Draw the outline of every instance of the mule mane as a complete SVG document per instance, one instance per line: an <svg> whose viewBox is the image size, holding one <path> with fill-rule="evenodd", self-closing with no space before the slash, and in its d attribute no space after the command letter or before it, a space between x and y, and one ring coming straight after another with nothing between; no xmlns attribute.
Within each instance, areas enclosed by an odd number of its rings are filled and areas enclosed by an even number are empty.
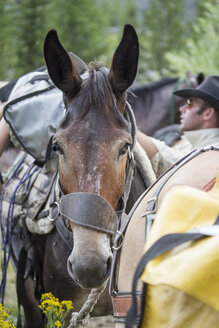
<svg viewBox="0 0 219 328"><path fill-rule="evenodd" d="M69 107L65 116L60 124L60 128L65 128L70 124L72 120L76 119L80 121L84 119L90 110L101 113L104 115L108 116L107 120L115 123L119 126L127 126L127 121L123 116L118 108L116 98L114 94L110 83L108 78L109 70L101 64L96 62L91 62L88 66L87 76L82 80L82 86L80 91L75 98L76 98L75 104Z"/></svg>
<svg viewBox="0 0 219 328"><path fill-rule="evenodd" d="M100 112L107 114L112 114L112 112L118 114L118 110L116 104L116 99L114 94L110 83L108 77L109 70L101 64L96 62L91 62L88 67L88 77L84 79L82 84L82 88L79 94L79 99L80 99L78 104L80 108L81 113L84 118L90 109L90 108L94 108Z"/></svg>

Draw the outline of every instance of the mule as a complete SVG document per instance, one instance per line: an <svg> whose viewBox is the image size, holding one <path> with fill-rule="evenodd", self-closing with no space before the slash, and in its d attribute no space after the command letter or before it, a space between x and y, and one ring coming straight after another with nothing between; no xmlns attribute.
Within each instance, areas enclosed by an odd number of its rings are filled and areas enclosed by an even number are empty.
<svg viewBox="0 0 219 328"><path fill-rule="evenodd" d="M132 106L135 115L138 128L147 135L153 136L157 130L161 129L169 125L180 123L180 115L179 108L183 105L185 100L181 97L176 96L172 93L177 90L192 87L190 88L195 88L203 81L204 77L202 73L201 73L196 77L189 74L185 80L177 78L163 78L158 81L148 84L130 87L131 92L128 97L128 100Z"/></svg>
<svg viewBox="0 0 219 328"><path fill-rule="evenodd" d="M117 328L125 327L126 316L132 302L132 283L136 268L142 256L144 250L146 238L150 232L151 226L161 205L166 192L174 186L181 185L187 185L199 189L207 191L213 187L215 182L219 167L219 144L215 147L210 146L203 149L198 149L193 151L168 170L152 185L146 190L138 200L129 214L126 221L120 232L123 237L118 237L115 243L117 250L114 254L114 264L112 270L110 286L111 293L114 305L114 314ZM138 310L140 313L140 298L142 294L142 283L139 281L136 292L138 304Z"/></svg>
<svg viewBox="0 0 219 328"><path fill-rule="evenodd" d="M100 287L105 284L110 274L112 259L112 247L116 231L120 223L116 212L120 213L131 208L136 200L147 187L137 174L133 177L133 148L135 141L135 131L126 102L126 92L135 79L137 70L139 51L138 38L134 28L130 25L125 25L122 39L114 54L110 70L96 63L92 64L83 80L78 73L73 61L58 39L56 31L52 30L47 34L44 45L44 55L49 74L56 87L63 91L63 97L66 107L66 114L53 138L53 151L58 155L59 163L58 178L56 182L62 196L54 204L59 203L60 215L54 219L55 223L54 230L46 235L28 234L29 247L34 255L34 262L29 270L29 276L24 278L24 272L18 280L18 285L22 285L20 303L24 307L25 319L25 327L44 327L45 322L38 306L40 295L44 292L51 292L61 300L68 299L73 301L74 311L78 311L84 303L92 289ZM92 313L93 317L112 313L112 306L110 296L106 288ZM15 265L17 260L14 248L12 255ZM33 284L33 278L39 288L34 291ZM67 244L64 234L70 236ZM132 182L131 193L127 193L126 188L130 189ZM22 263L25 272L25 258Z"/></svg>

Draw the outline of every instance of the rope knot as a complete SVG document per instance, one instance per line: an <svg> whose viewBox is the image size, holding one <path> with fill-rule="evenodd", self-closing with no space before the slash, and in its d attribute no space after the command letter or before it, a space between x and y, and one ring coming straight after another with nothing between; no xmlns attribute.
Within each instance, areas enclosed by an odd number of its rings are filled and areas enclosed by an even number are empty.
<svg viewBox="0 0 219 328"><path fill-rule="evenodd" d="M84 327L87 325L88 325L90 315L100 296L104 290L108 282L108 278L103 285L97 288L92 289L85 303L79 312L73 312L71 315L71 319L68 328L74 328L82 326Z"/></svg>
<svg viewBox="0 0 219 328"><path fill-rule="evenodd" d="M90 317L89 313L85 318L80 318L79 312L73 312L71 316L71 318L70 323L68 328L74 328L82 326L83 327L87 326L89 322L89 317Z"/></svg>

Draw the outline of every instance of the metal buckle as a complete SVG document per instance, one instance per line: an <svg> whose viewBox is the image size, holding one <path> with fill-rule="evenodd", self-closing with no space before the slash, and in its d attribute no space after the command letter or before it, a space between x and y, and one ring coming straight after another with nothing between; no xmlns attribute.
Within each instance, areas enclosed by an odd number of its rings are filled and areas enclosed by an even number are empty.
<svg viewBox="0 0 219 328"><path fill-rule="evenodd" d="M117 251L122 247L124 239L124 235L122 233L122 231L121 233L118 229L116 233L118 233L122 238L122 240L119 246L118 247L112 246L112 249L116 251Z"/></svg>
<svg viewBox="0 0 219 328"><path fill-rule="evenodd" d="M153 210L147 210L143 215L142 213L141 217L145 217L149 214L153 214L156 213L157 207L157 197L155 197L157 196L153 197L149 199L148 198L147 204L150 202L155 201L155 206Z"/></svg>

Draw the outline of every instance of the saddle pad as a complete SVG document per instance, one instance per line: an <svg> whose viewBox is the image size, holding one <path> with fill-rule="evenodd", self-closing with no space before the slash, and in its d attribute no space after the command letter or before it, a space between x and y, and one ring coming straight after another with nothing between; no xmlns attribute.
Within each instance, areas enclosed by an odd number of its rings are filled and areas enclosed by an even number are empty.
<svg viewBox="0 0 219 328"><path fill-rule="evenodd" d="M147 285L147 292L143 323L143 327L148 327L152 328L159 327L177 328L188 327L216 327L219 319L219 301L218 297L219 291L219 236L215 235L207 238L192 242L188 242L156 258L147 264L141 278ZM169 233L186 232L195 228L200 228L211 226L214 222L219 212L219 173L213 189L207 192L188 186L174 186L167 193L164 198L146 244L146 249L154 243L159 238Z"/></svg>

